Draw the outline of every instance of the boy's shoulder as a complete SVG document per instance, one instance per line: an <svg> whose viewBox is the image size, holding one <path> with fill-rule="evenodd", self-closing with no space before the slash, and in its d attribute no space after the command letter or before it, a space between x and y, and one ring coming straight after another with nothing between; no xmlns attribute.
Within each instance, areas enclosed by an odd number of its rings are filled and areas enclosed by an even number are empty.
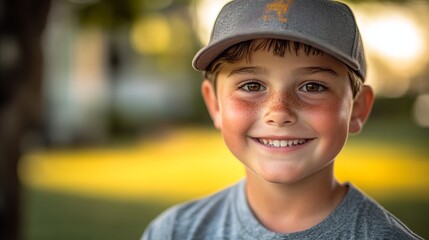
<svg viewBox="0 0 429 240"><path fill-rule="evenodd" d="M143 235L142 240L151 239L186 239L192 235L191 239L199 239L197 235L213 236L217 234L213 231L219 231L225 223L222 215L225 214L231 210L235 200L236 199L234 195L241 189L243 183L239 182L212 195L199 199L176 205L168 209L156 218L148 227ZM204 228L199 227L204 225Z"/></svg>
<svg viewBox="0 0 429 240"><path fill-rule="evenodd" d="M363 192L351 185L349 185L349 197L347 206L342 217L344 220L348 219L345 223L346 227L352 231L348 233L363 239L390 239L394 240L407 239L423 239L413 233L410 229L397 218L387 210L385 209L377 202L363 193Z"/></svg>

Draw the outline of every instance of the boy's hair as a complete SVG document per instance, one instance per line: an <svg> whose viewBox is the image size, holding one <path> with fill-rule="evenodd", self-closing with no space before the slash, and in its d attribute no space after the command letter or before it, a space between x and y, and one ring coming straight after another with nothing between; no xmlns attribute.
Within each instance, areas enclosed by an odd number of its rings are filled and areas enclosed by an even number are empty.
<svg viewBox="0 0 429 240"><path fill-rule="evenodd" d="M252 52L259 51L257 50L271 51L274 56L283 57L287 50L287 52L298 55L298 53L302 48L306 55L323 55L325 52L306 44L287 40L275 39L264 39L259 41L255 40L248 40L234 45L223 52L208 66L206 71L203 71L204 78L210 80L216 89L217 76L222 67L226 63L235 63L243 59L249 62L251 57ZM348 75L351 84L351 88L354 98L358 95L363 84L363 81L355 71L348 66L346 64Z"/></svg>

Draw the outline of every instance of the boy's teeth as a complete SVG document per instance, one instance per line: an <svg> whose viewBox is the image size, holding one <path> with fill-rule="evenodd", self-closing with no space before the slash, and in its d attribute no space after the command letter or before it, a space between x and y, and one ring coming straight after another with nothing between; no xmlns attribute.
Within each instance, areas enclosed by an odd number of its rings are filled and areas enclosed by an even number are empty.
<svg viewBox="0 0 429 240"><path fill-rule="evenodd" d="M307 142L308 141L304 139L286 140L277 140L263 139L259 139L257 140L265 145L268 145L274 147L291 147L299 145L301 145Z"/></svg>

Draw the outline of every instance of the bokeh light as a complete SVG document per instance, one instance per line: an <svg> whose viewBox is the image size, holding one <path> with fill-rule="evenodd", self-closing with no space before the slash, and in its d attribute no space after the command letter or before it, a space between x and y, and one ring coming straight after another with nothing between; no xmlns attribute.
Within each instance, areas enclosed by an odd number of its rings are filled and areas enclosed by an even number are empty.
<svg viewBox="0 0 429 240"><path fill-rule="evenodd" d="M428 6L409 3L401 5L397 4L367 3L353 6L364 43L368 65L368 81L375 91L378 96L393 97L399 97L403 96L410 91L413 79L424 71L429 61L428 50L427 43L429 39L426 25L427 19L420 17L429 15Z"/></svg>
<svg viewBox="0 0 429 240"><path fill-rule="evenodd" d="M169 50L169 46L172 44L171 37L172 39L171 29L167 18L160 14L154 14L147 16L143 17L133 25L130 38L133 46L137 51L143 54L161 54L166 52Z"/></svg>
<svg viewBox="0 0 429 240"><path fill-rule="evenodd" d="M210 34L212 28L216 18L218 14L221 9L226 3L232 0L215 0L217 1L209 0L200 0L196 2L195 13L196 20L195 25L199 39L203 45L207 44L209 42Z"/></svg>
<svg viewBox="0 0 429 240"><path fill-rule="evenodd" d="M413 112L414 118L417 124L422 127L429 127L429 94L423 94L418 96L414 104Z"/></svg>
<svg viewBox="0 0 429 240"><path fill-rule="evenodd" d="M404 63L407 63L412 66L424 53L424 44L422 35L419 28L410 18L399 14L395 13L384 16L380 16L372 21L366 28L362 28L363 33L365 34L367 46L369 48L377 54L386 56L392 61ZM402 70L405 66L403 65L396 66Z"/></svg>

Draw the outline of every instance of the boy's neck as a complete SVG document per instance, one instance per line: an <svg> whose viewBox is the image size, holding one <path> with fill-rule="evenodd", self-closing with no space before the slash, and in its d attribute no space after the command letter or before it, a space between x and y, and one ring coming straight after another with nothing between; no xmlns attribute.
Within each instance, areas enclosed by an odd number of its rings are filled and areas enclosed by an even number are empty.
<svg viewBox="0 0 429 240"><path fill-rule="evenodd" d="M327 166L324 170L298 182L291 184L277 184L268 182L248 171L247 176L246 193L249 204L252 210L260 222L267 228L274 232L287 233L303 231L321 222L333 212L342 200L347 190L347 187L338 183L333 176L333 163L332 166Z"/></svg>

